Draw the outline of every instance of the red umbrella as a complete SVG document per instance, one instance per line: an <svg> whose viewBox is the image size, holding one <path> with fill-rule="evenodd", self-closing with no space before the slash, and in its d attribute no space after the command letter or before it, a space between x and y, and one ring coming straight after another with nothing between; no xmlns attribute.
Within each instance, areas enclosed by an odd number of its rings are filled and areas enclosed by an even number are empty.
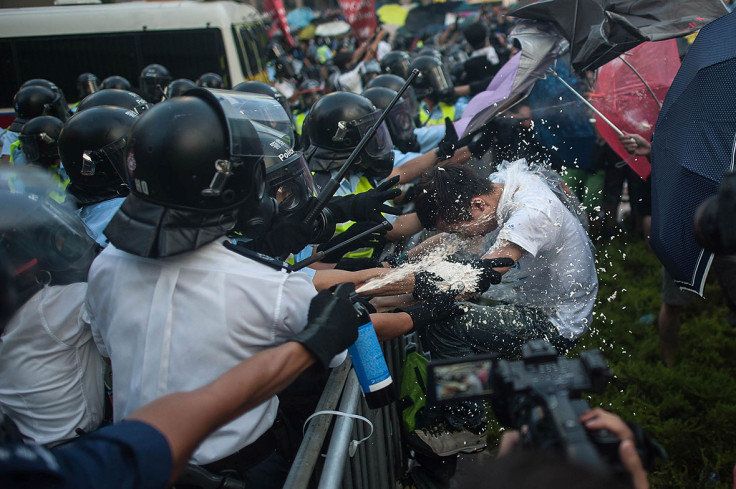
<svg viewBox="0 0 736 489"><path fill-rule="evenodd" d="M620 130L627 133L636 133L650 140L664 98L680 66L680 62L676 40L672 40L643 43L621 57L611 61L599 69L594 91L589 98L593 105ZM647 179L651 171L651 164L647 158L641 156L633 157L623 148L614 129L597 117L597 128L606 141L629 165L642 179Z"/></svg>

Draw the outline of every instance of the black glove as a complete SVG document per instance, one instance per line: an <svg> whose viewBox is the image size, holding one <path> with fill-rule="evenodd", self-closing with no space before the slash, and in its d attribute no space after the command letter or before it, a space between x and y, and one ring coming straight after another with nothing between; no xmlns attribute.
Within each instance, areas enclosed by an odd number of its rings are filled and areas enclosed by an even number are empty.
<svg viewBox="0 0 736 489"><path fill-rule="evenodd" d="M326 255L321 261L327 263L337 263L345 253L361 248L374 248L381 246L385 243L384 236L387 230L383 230L374 232L360 239L345 247L339 249ZM337 235L325 243L318 246L317 251L325 251L377 225L378 223L367 221L361 221L352 225L345 231Z"/></svg>
<svg viewBox="0 0 736 489"><path fill-rule="evenodd" d="M457 143L459 139L454 124L450 118L446 116L445 121L446 130L444 138L440 142L435 150L435 154L438 158L445 159L451 158L457 148Z"/></svg>
<svg viewBox="0 0 736 489"><path fill-rule="evenodd" d="M485 127L481 132L479 136L467 144L467 146L474 158L478 158L482 157L484 153L489 150L495 138L495 133L490 127Z"/></svg>
<svg viewBox="0 0 736 489"><path fill-rule="evenodd" d="M350 271L357 271L372 268L381 268L382 266L379 260L372 258L342 258L336 263L335 269Z"/></svg>
<svg viewBox="0 0 736 489"><path fill-rule="evenodd" d="M356 221L370 221L379 223L385 220L381 213L398 215L402 212L399 209L384 203L400 195L401 190L397 188L393 188L399 180L400 176L396 176L382 183L377 187L365 192L338 197L334 197L328 202L326 206L333 214L337 222Z"/></svg>
<svg viewBox="0 0 736 489"><path fill-rule="evenodd" d="M501 283L502 275L493 268L504 268L514 266L514 260L510 258L501 258L470 260L456 260L451 258L447 261L469 265L480 271L476 289L475 292L484 292L489 289L492 284L496 284Z"/></svg>
<svg viewBox="0 0 736 489"><path fill-rule="evenodd" d="M309 207L305 205L302 209L292 214L278 218L263 236L255 239L247 244L248 248L263 254L274 257L286 257L290 253L297 253L303 249L309 244L313 233L314 227L312 223L306 224L303 222Z"/></svg>
<svg viewBox="0 0 736 489"><path fill-rule="evenodd" d="M359 321L358 316L348 296L340 294L334 294L327 289L319 293L312 299L308 314L308 323L305 329L291 339L300 343L313 354L321 365L326 368L333 357L357 341Z"/></svg>
<svg viewBox="0 0 736 489"><path fill-rule="evenodd" d="M451 290L443 290L437 284L444 281L441 277L431 272L423 271L414 273L415 283L413 297L418 300L426 302L432 306L449 308L454 304L456 293Z"/></svg>
<svg viewBox="0 0 736 489"><path fill-rule="evenodd" d="M447 307L442 307L435 305L424 303L419 303L414 305L394 310L394 312L405 312L411 317L413 324L412 328L410 332L423 330L428 325L438 321L444 320L464 314L467 310L454 303Z"/></svg>

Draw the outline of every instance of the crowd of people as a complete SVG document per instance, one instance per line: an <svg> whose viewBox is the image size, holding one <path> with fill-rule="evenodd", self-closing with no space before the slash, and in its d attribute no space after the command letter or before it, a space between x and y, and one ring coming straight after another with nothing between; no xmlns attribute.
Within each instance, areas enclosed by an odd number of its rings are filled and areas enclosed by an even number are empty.
<svg viewBox="0 0 736 489"><path fill-rule="evenodd" d="M0 406L4 434L0 472L2 486L131 487L195 486L198 471L245 481L247 487L281 488L301 437L301 426L315 407L330 368L340 364L357 336L359 306L370 310L375 332L382 341L414 333L431 359L461 358L489 352L515 359L528 339L546 339L564 356L590 328L598 289L593 240L613 232L624 178L640 232L646 237L651 207L647 182L624 171L602 141L596 151L611 181L597 203L571 190L575 182L547 160L548 149L535 138L531 107L523 101L489 122L469 140L461 139L453 127L470 99L485 88L518 47L507 41L512 22L496 4L472 19L408 42L379 27L370 40L315 38L290 47L277 37L264 50L270 82L247 81L228 88L217 73L205 73L196 80L174 79L164 65L144 66L136 87L120 76L79 75L77 104L69 105L54 81L33 78L17 88L14 121L4 134L0 175L3 330L0 340ZM429 411L422 427L404 435L424 468L415 487L447 487L457 455L485 449L488 429L482 402L462 402ZM620 455L637 489L649 486L633 442L643 441L617 417L597 410L580 419L590 429L608 428L621 438ZM627 133L621 139L632 154L645 154L649 141ZM675 361L672 325L662 346L665 363ZM335 292L343 282L355 288L349 296Z"/></svg>

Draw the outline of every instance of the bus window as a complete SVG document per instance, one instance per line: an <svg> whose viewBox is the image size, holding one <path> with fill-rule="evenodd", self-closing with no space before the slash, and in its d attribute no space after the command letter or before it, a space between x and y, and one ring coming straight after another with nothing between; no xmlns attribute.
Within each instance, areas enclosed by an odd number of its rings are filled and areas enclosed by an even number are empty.
<svg viewBox="0 0 736 489"><path fill-rule="evenodd" d="M15 93L22 82L32 78L43 78L53 81L63 90L70 102L76 99L76 79L80 73L91 72L102 79L110 75L122 75L136 87L141 69L152 62L164 65L174 78L184 77L196 80L202 73L211 72L220 74L228 88L231 82L221 33L218 28L205 29L136 32L6 39L0 40L0 98L3 106L10 106Z"/></svg>
<svg viewBox="0 0 736 489"><path fill-rule="evenodd" d="M238 53L243 72L248 79L258 79L262 81L268 81L265 74L265 61L262 61L261 54L267 43L267 37L265 29L263 25L253 24L241 24L239 25L233 25L233 32L235 36Z"/></svg>
<svg viewBox="0 0 736 489"><path fill-rule="evenodd" d="M148 64L157 63L164 65L174 79L183 77L195 80L204 73L211 72L221 75L226 87L230 87L231 83L221 31L216 28L207 29L142 32L139 36L139 47L141 55L141 60L138 70L134 78L137 81L140 70Z"/></svg>

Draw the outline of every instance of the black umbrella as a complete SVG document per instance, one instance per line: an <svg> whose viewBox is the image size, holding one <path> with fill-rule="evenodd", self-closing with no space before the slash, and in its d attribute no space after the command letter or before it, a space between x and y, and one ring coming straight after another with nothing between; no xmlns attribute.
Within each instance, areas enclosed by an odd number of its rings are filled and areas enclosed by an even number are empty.
<svg viewBox="0 0 736 489"><path fill-rule="evenodd" d="M736 28L736 11L713 22L701 30L681 66L666 96L652 136L652 228L650 243L661 262L679 285L702 295L705 280L713 255L707 252L697 243L693 227L693 216L700 203L717 192L718 185L726 173L734 169L736 154Z"/></svg>
<svg viewBox="0 0 736 489"><path fill-rule="evenodd" d="M449 2L435 3L424 5L420 5L409 10L405 23L400 29L404 34L417 36L429 26L436 25L445 26L445 15L464 3L462 2L450 1Z"/></svg>
<svg viewBox="0 0 736 489"><path fill-rule="evenodd" d="M684 36L695 31L729 12L720 0L523 0L508 14L515 17L554 22L571 44L571 56L574 69L579 72L597 68L645 41L657 41Z"/></svg>

